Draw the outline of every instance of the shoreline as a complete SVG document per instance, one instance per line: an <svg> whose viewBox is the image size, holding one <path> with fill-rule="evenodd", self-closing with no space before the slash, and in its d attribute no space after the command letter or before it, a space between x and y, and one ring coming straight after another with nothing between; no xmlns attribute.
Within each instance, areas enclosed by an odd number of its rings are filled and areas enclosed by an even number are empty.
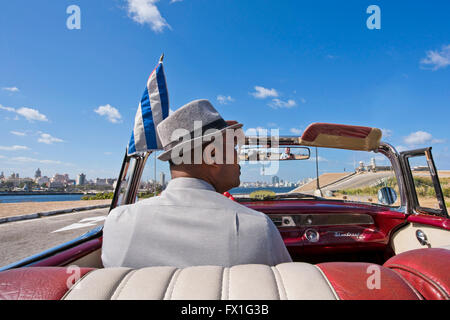
<svg viewBox="0 0 450 320"><path fill-rule="evenodd" d="M8 192L0 192L0 196L15 196L34 195L94 195L97 193L93 193L73 192L48 192L42 191L44 192L37 191L25 192L12 191Z"/></svg>

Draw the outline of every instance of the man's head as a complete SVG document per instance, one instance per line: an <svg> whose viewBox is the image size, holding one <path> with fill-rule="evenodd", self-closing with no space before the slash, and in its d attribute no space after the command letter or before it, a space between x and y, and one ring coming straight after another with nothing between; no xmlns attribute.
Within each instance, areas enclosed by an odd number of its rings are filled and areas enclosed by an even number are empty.
<svg viewBox="0 0 450 320"><path fill-rule="evenodd" d="M240 169L236 149L237 145L243 143L244 135L240 124L234 121L225 121L207 100L196 100L184 106L172 114L158 125L158 134L164 148L165 152L157 158L161 160L170 162L170 166L172 178L189 177L205 180L214 186L217 192L223 192L240 185Z"/></svg>

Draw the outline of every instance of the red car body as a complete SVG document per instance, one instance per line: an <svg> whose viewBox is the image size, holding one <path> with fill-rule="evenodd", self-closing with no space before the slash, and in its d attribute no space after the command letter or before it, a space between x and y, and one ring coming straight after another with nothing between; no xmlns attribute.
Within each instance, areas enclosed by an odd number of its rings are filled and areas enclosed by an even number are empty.
<svg viewBox="0 0 450 320"><path fill-rule="evenodd" d="M258 201L225 195L246 206L269 215L278 226L281 235L294 261L318 263L318 266L341 298L367 299L367 289L356 288L356 277L362 281L367 263L362 265L363 261L384 265L383 269L392 286L381 293L379 297L392 298L392 291L400 287L406 292L403 298L419 297L427 299L450 299L450 280L448 270L450 259L450 249L430 249L424 244L420 250L413 250L397 255L391 243L393 234L397 231L409 225L429 227L446 232L450 231L450 223L444 203L440 211L427 211L417 205L417 198L405 164L401 159L416 154L425 154L430 161L431 171L436 172L430 150L421 150L399 155L393 148L386 144L380 144L381 133L380 129L327 124L314 124L307 129L301 138L279 139L286 145L300 145L345 148L353 150L376 150L385 154L390 158L399 181L400 196L402 205L398 208L345 201L318 199L291 199ZM69 265L100 250L102 245L102 232L100 226L79 238L3 268L0 274L0 284L9 283L9 287L0 287L0 297L19 297L18 292L31 283L36 286L36 277L42 276L42 281L59 281L55 286L68 277L51 278L52 272L63 274L61 268ZM137 188L148 154L134 157L131 165L131 158L126 156L119 175L119 181L123 181L130 174L128 193L119 197L121 187L119 182L112 202L111 209L121 204L130 204L136 200ZM29 280L25 275L22 282L15 278L19 275L29 274ZM61 295L46 295L47 298L61 298ZM9 295L2 291L6 288L15 294ZM417 245L417 239L411 237L411 243ZM34 271L26 271L36 267L45 267ZM82 269L87 273L93 269ZM432 178L437 179L437 174ZM325 262L335 261L330 264Z"/></svg>

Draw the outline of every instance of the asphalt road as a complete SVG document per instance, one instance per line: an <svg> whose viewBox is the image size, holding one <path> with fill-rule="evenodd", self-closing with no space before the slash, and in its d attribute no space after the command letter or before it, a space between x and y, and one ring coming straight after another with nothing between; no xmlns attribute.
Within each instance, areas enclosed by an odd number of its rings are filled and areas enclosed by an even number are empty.
<svg viewBox="0 0 450 320"><path fill-rule="evenodd" d="M382 179L391 177L395 176L393 172L388 171L386 172L369 173L359 174L355 175L351 177L340 182L335 183L324 188L321 190L340 190L357 188L361 188L372 185Z"/></svg>
<svg viewBox="0 0 450 320"><path fill-rule="evenodd" d="M104 223L104 220L108 212L108 208L66 214L36 219L0 224L0 267L7 265L71 240Z"/></svg>

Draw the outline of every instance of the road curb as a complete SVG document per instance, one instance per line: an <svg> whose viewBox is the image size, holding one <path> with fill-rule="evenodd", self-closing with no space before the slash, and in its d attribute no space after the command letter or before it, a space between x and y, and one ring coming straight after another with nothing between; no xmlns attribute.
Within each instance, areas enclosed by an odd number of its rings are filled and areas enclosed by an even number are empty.
<svg viewBox="0 0 450 320"><path fill-rule="evenodd" d="M34 219L51 216L64 214L90 210L106 208L110 207L110 203L105 205L96 205L92 206L80 207L68 209L57 210L45 212L40 212L31 214L16 216L1 218L0 219L0 224L11 222L15 222L20 221Z"/></svg>

